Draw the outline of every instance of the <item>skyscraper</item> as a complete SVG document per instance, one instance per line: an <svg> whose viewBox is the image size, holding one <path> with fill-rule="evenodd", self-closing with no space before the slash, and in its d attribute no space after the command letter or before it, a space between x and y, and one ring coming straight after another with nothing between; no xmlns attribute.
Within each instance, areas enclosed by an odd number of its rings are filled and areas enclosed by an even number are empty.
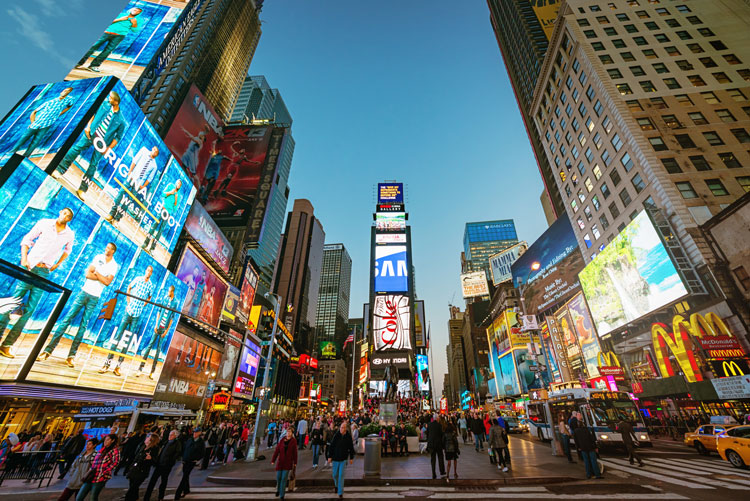
<svg viewBox="0 0 750 501"><path fill-rule="evenodd" d="M348 322L352 261L344 245L340 244L326 244L323 249L323 258L316 318L316 337L315 346L318 347L323 341L335 341L341 348L348 334Z"/></svg>
<svg viewBox="0 0 750 501"><path fill-rule="evenodd" d="M464 250L462 271L485 271L489 280L489 257L517 243L517 236L513 220L493 220L495 221L472 222L466 223L464 237Z"/></svg>
<svg viewBox="0 0 750 501"><path fill-rule="evenodd" d="M490 18L515 95L539 168L545 187L545 191L556 216L564 214L564 202L554 179L555 171L544 153L541 138L533 124L530 112L534 90L547 50L555 18L561 2L557 0L487 0L490 12Z"/></svg>
<svg viewBox="0 0 750 501"><path fill-rule="evenodd" d="M281 298L281 308L280 319L294 336L294 346L298 353L310 354L313 350L314 332L325 236L321 222L314 217L314 208L308 200L298 199L294 201L292 210L288 215L286 227L279 255L277 272L275 277L274 290Z"/></svg>
<svg viewBox="0 0 750 501"><path fill-rule="evenodd" d="M278 89L272 89L264 76L246 76L230 118L230 122L240 122L254 118L259 119L272 119L275 123L286 124L291 124L292 119Z"/></svg>

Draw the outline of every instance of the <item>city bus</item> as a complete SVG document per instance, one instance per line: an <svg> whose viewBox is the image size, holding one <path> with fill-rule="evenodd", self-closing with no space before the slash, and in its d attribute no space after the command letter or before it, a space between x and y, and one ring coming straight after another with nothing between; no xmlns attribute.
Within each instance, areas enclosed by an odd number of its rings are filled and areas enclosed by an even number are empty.
<svg viewBox="0 0 750 501"><path fill-rule="evenodd" d="M568 418L573 410L582 413L584 424L595 433L598 442L603 446L621 446L623 443L621 434L615 431L618 423L624 418L634 423L634 434L641 447L652 447L652 443L637 407L628 393L585 388L574 388L557 390L549 393L546 399L530 400L527 405L529 421L529 435L543 441L551 440L562 412Z"/></svg>

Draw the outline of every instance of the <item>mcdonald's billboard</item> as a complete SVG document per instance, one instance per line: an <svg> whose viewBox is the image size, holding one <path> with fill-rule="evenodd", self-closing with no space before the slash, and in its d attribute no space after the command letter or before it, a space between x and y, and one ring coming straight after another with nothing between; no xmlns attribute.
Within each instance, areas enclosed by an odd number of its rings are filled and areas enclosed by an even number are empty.
<svg viewBox="0 0 750 501"><path fill-rule="evenodd" d="M707 361L712 371L717 378L723 378L728 377L750 375L750 368L749 359L737 358L738 359L720 360L709 360Z"/></svg>
<svg viewBox="0 0 750 501"><path fill-rule="evenodd" d="M620 365L619 359L615 353L611 351L607 352L599 352L597 356L597 361L599 373L602 376L614 376L616 380L624 380L625 373L623 368Z"/></svg>

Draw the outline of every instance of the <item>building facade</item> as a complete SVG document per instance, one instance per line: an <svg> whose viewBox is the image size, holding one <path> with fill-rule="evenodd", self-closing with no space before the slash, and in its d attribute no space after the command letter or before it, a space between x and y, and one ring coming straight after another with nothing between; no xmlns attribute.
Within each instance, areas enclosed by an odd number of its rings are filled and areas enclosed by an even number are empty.
<svg viewBox="0 0 750 501"><path fill-rule="evenodd" d="M344 360L325 360L319 362L318 376L317 380L321 385L321 397L323 400L327 399L334 402L348 398L346 389L347 385L346 379L347 375L347 369Z"/></svg>
<svg viewBox="0 0 750 501"><path fill-rule="evenodd" d="M515 226L513 220L497 220L493 221L473 222L466 223L463 242L462 272L475 271L484 271L490 280L489 263L489 257L519 242L518 241Z"/></svg>
<svg viewBox="0 0 750 501"><path fill-rule="evenodd" d="M326 244L323 248L323 257L316 317L316 334L315 347L319 346L320 342L333 341L341 347L350 331L347 327L348 323L352 260L343 244Z"/></svg>

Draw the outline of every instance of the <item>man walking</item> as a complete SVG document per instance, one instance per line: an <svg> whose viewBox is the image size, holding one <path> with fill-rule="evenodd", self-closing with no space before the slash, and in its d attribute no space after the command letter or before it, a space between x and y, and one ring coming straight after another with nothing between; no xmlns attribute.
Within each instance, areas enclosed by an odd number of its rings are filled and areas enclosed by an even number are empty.
<svg viewBox="0 0 750 501"><path fill-rule="evenodd" d="M482 419L474 412L469 425L472 433L474 437L475 446L475 450L478 452L484 448L483 440L485 432L485 427Z"/></svg>
<svg viewBox="0 0 750 501"><path fill-rule="evenodd" d="M300 419L297 427L298 443L298 449L300 450L305 449L305 438L307 434L308 430L308 422L304 417Z"/></svg>
<svg viewBox="0 0 750 501"><path fill-rule="evenodd" d="M110 25L99 39L90 48L77 64L76 68L83 69L87 69L93 72L101 72L99 68L101 65L129 34L138 32L138 17L143 11L140 7L135 7L128 10L126 14L113 20ZM88 59L100 46L101 48L100 53L93 59L88 68L84 66Z"/></svg>
<svg viewBox="0 0 750 501"><path fill-rule="evenodd" d="M63 461L59 461L59 469L60 473L57 479L62 479L67 473L76 457L78 456L85 446L86 439L83 433L85 430L80 430L77 434L70 437L64 442L61 449L61 453Z"/></svg>
<svg viewBox="0 0 750 501"><path fill-rule="evenodd" d="M158 500L164 499L166 489L170 472L182 452L182 447L178 438L179 432L173 429L169 434L168 441L163 447L159 455L158 460L144 496L144 501L150 501L151 494L157 482L161 478Z"/></svg>
<svg viewBox="0 0 750 501"><path fill-rule="evenodd" d="M193 431L193 436L187 440L183 454L183 473L181 481L176 491L174 499L178 500L190 493L189 477L191 472L195 466L197 461L201 460L205 453L205 444L202 435L202 431L200 427L196 427Z"/></svg>
<svg viewBox="0 0 750 501"><path fill-rule="evenodd" d="M156 214L157 220L153 222L148 230L148 234L142 248L150 252L153 252L166 225L168 225L168 221L176 212L178 205L182 201L180 193L182 185L182 181L178 179L174 183L170 183L166 186L162 195L163 199L162 206L162 210ZM164 210L167 214L167 218L163 217Z"/></svg>
<svg viewBox="0 0 750 501"><path fill-rule="evenodd" d="M24 144L28 143L24 150L23 156L28 159L37 147L47 138L49 131L59 118L72 108L75 102L72 97L68 97L74 88L66 86L57 97L47 100L35 108L32 112L29 118L30 122L26 130L11 149L10 152L18 152Z"/></svg>
<svg viewBox="0 0 750 501"><path fill-rule="evenodd" d="M621 434L624 446L628 455L629 462L632 466L636 459L640 467L644 467L644 464L640 456L635 453L635 438L632 424L627 419L623 418L617 425L616 430Z"/></svg>
<svg viewBox="0 0 750 501"><path fill-rule="evenodd" d="M597 450L596 440L592 433L582 422L577 421L577 426L573 431L576 446L582 455L586 473L586 478L589 479L593 476L598 479L603 477L602 476L598 466L597 457Z"/></svg>
<svg viewBox="0 0 750 501"><path fill-rule="evenodd" d="M427 447L430 453L431 459L432 478L436 479L435 467L436 457L438 461L441 478L446 477L443 452L443 430L438 420L437 414L435 414L427 429Z"/></svg>

